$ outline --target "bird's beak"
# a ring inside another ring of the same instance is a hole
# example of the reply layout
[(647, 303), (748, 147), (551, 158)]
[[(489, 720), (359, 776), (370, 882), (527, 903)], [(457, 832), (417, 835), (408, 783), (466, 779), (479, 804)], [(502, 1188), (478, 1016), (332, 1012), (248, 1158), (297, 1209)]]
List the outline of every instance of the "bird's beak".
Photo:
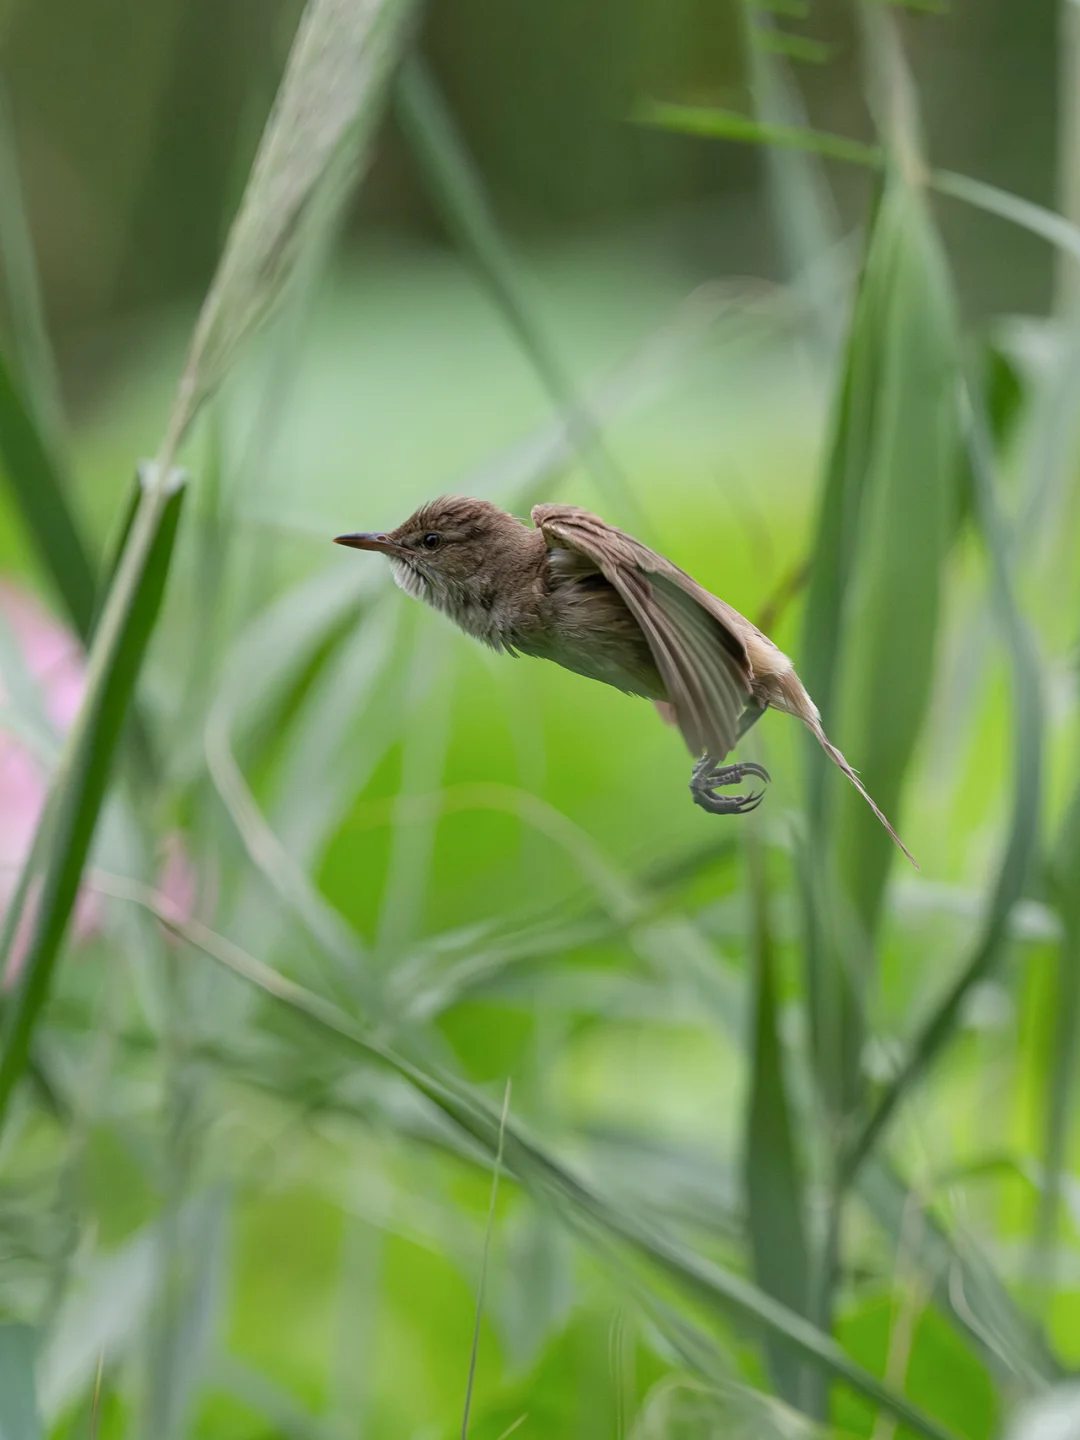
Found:
[(377, 533), (361, 532), (359, 533), (341, 535), (335, 538), (334, 543), (358, 549), (393, 554), (400, 549), (385, 533)]

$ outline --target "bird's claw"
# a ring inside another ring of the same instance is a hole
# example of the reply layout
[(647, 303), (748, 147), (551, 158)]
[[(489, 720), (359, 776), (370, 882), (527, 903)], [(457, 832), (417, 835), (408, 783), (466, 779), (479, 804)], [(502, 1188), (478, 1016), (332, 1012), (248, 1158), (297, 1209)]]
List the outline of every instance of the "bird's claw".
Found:
[(695, 768), (690, 784), (693, 801), (710, 814), (746, 814), (757, 808), (764, 797), (764, 791), (732, 796), (716, 794), (717, 787), (738, 783), (747, 775), (754, 775), (768, 783), (771, 777), (765, 768), (753, 762), (741, 762), (726, 766), (713, 767), (709, 757), (705, 757)]

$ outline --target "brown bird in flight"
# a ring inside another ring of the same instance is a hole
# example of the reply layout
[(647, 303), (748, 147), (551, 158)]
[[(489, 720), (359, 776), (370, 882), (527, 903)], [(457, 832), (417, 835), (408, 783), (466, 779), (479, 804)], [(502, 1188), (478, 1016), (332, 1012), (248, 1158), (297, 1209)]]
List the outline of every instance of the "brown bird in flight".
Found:
[(689, 783), (694, 802), (712, 814), (745, 813), (760, 804), (764, 791), (730, 796), (716, 791), (752, 775), (768, 782), (768, 772), (753, 762), (721, 764), (740, 738), (770, 706), (800, 719), (857, 789), (904, 854), (916, 863), (844, 757), (825, 735), (818, 711), (786, 656), (754, 625), (664, 557), (586, 510), (557, 504), (538, 504), (531, 513), (534, 529), (485, 500), (447, 496), (423, 506), (393, 532), (344, 534), (335, 543), (388, 555), (397, 585), (448, 615), (465, 632), (501, 652), (545, 657), (575, 672), (655, 702), (663, 715), (677, 724), (691, 752), (700, 757)]

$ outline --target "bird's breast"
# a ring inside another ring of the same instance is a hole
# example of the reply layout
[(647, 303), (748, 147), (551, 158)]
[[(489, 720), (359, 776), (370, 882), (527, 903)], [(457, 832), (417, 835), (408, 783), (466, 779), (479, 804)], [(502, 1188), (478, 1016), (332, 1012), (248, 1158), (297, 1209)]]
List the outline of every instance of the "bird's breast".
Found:
[(572, 671), (629, 693), (656, 699), (665, 699), (666, 691), (642, 631), (618, 592), (595, 569), (552, 565), (547, 593), (535, 630), (518, 635), (512, 647), (526, 654), (548, 659)]

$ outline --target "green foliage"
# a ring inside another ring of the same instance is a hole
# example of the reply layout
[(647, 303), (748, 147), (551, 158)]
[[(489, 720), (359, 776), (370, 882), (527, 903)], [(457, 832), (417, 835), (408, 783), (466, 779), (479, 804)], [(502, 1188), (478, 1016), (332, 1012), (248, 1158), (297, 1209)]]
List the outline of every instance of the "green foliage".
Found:
[[(869, 413), (848, 412), (851, 429), (864, 432), (856, 445), (864, 460), (861, 493), (844, 496), (845, 518), (839, 528), (850, 557), (835, 567), (849, 573), (835, 635), (842, 658), (836, 679), (822, 690), (823, 714), (839, 716), (838, 744), (859, 756), (862, 780), (895, 824), (901, 824), (901, 788), (927, 710), (933, 674), (944, 559), (953, 530), (957, 464), (955, 430), (956, 343), (951, 290), (943, 259), (920, 197), (896, 180), (888, 183), (877, 214), (864, 279), (872, 295), (860, 319), (872, 333), (859, 342), (871, 348)], [(850, 786), (842, 788), (836, 820), (836, 863), (841, 885), (867, 938), (874, 934), (880, 918), (886, 876), (893, 857), (891, 839)], [(832, 569), (828, 534), (822, 527), (818, 549), (822, 569)], [(852, 443), (846, 435), (836, 443), (847, 457)], [(808, 615), (816, 617), (814, 595), (809, 596)]]
[[(976, 376), (930, 192), (955, 196), (1080, 254), (1070, 220), (918, 160), (896, 35), (886, 27), (879, 143), (823, 135), (804, 126), (781, 57), (834, 60), (833, 42), (771, 34), (750, 57), (758, 117), (648, 97), (637, 115), (655, 129), (797, 149), (769, 173), (791, 261), (830, 238), (822, 158), (870, 167), (878, 182), (857, 277), (830, 260), (831, 282), (776, 287), (700, 292), (587, 398), (573, 377), (627, 344), (685, 282), (649, 293), (611, 249), (535, 275), (569, 298), (547, 315), (530, 296), (449, 99), (416, 49), (408, 0), (310, 0), (191, 345), (158, 457), (134, 492), (120, 490), (131, 425), (158, 404), (133, 376), (115, 435), (77, 431), (71, 471), (102, 483), (71, 495), (11, 158), (0, 148), (5, 274), (27, 282), (0, 388), (3, 517), (16, 516), (90, 656), (82, 712), (63, 743), (11, 633), (0, 627), (3, 731), (26, 740), (52, 785), (0, 942), (9, 954), (21, 910), (32, 911), (29, 941), (0, 1028), (0, 1440), (97, 1435), (103, 1440), (325, 1440), (401, 1434), (691, 1440), (849, 1435), (1036, 1439), (1076, 1400), (1059, 1382), (1077, 1363), (1076, 1065), (1080, 846), (1074, 667), (1075, 616), (1075, 338), (1048, 325), (998, 336)], [(685, 798), (685, 757), (645, 708), (558, 671), (480, 654), (393, 591), (384, 573), (327, 543), (345, 525), (378, 526), (450, 483), (518, 505), (542, 489), (642, 518), (664, 549), (752, 616), (809, 549), (808, 588), (786, 642), (833, 735), (924, 865), (910, 876), (870, 811), (814, 750), (803, 786), (795, 723), (767, 715), (753, 733), (777, 779), (759, 816), (740, 828), (696, 813)], [(493, 318), (445, 266), (364, 252), (368, 271), (351, 280), (328, 264), (328, 242), (390, 99), (427, 194), (499, 313)], [(68, 931), (80, 881), (100, 903), (99, 930), (80, 944)], [(192, 896), (170, 894), (159, 852), (180, 845)], [(110, 543), (77, 518), (104, 511), (100, 490), (117, 498)], [(794, 379), (794, 331), (812, 354), (816, 389)], [(754, 6), (809, 20), (809, 6)]]
[[(5, 1117), (11, 1094), (27, 1063), (33, 1033), (46, 1000), (110, 778), (113, 759), (128, 716), (134, 688), (162, 602), (183, 498), (184, 477), (178, 473), (160, 492), (164, 498), (156, 513), (147, 511), (148, 526), (143, 530), (139, 567), (127, 578), (130, 599), (113, 613), (66, 758), (62, 763), (42, 821), (43, 847), (35, 846), (26, 865), (27, 876), (41, 869), (41, 890), (32, 913), (30, 938), (13, 993), (4, 1008), (0, 1042), (0, 1124)], [(6, 966), (19, 920), (31, 899), (30, 885), (20, 884), (21, 904), (13, 904), (6, 925), (0, 965)]]
[[(795, 1143), (794, 1123), (788, 1099), (780, 1034), (775, 941), (772, 931), (768, 886), (760, 846), (752, 835), (748, 844), (749, 876), (753, 911), (752, 934), (755, 977), (753, 1067), (746, 1123), (746, 1194), (747, 1218), (756, 1278), (765, 1290), (793, 1310), (806, 1314), (810, 1303), (810, 1258), (806, 1235), (806, 1200)], [(820, 1408), (820, 1399), (814, 1395), (815, 1374), (798, 1363), (782, 1345), (774, 1342), (769, 1350), (779, 1392), (792, 1404), (815, 1414)]]
[(95, 584), (94, 572), (65, 493), (63, 485), (5, 359), (0, 354), (0, 467), (13, 493), (24, 526), (60, 596), (76, 633), (85, 638), (90, 634)]

